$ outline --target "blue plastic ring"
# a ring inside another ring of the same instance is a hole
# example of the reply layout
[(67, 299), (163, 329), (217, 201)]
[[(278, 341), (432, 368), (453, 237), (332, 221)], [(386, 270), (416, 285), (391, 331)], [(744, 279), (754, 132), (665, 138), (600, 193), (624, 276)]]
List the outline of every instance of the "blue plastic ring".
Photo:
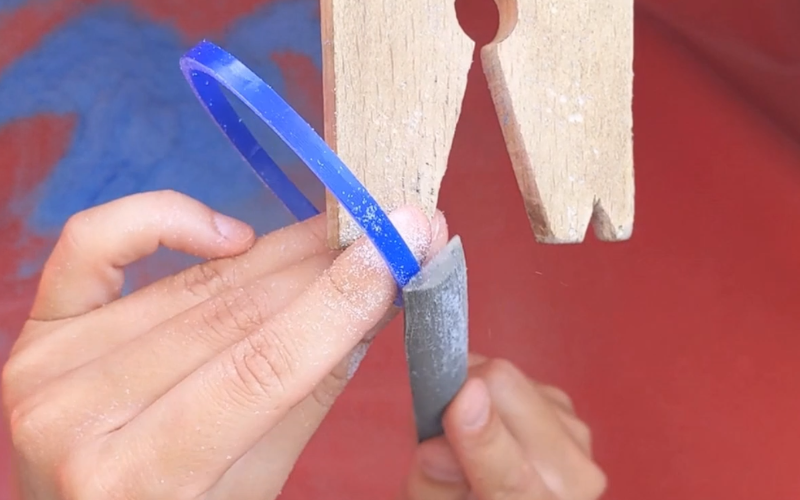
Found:
[(259, 118), (271, 128), (308, 167), (337, 199), (364, 231), (384, 259), (399, 287), (404, 287), (420, 270), (419, 263), (392, 223), (376, 201), (346, 166), (304, 119), (300, 116), (269, 86), (235, 57), (209, 41), (203, 41), (186, 53), (180, 60), (181, 70), (198, 98), (225, 134), (266, 185), (299, 221), (318, 215), (317, 210), (263, 149), (233, 108), (219, 86), (224, 87), (251, 109)]

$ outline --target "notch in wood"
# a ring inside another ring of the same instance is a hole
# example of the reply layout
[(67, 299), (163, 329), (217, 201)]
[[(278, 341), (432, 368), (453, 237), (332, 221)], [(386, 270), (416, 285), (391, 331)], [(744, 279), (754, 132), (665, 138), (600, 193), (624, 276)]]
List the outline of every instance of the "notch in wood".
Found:
[(547, 0), (496, 0), (500, 13), (500, 29), (495, 40), (481, 50), (482, 61), (526, 209), (537, 240), (544, 243), (580, 243), (590, 223), (599, 239), (609, 241), (627, 240), (632, 234), (634, 215), (634, 187), (632, 129), (633, 37), (633, 0), (574, 0), (563, 2)]
[[(327, 142), (386, 211), (390, 211), (405, 203), (420, 206), (430, 217), (434, 213), (447, 162), (473, 56), (474, 44), (460, 27), (456, 17), (454, 2), (437, 0), (321, 0), (321, 19), (323, 52), (324, 134)], [(350, 245), (362, 231), (329, 193), (327, 200), (329, 244), (335, 248)]]

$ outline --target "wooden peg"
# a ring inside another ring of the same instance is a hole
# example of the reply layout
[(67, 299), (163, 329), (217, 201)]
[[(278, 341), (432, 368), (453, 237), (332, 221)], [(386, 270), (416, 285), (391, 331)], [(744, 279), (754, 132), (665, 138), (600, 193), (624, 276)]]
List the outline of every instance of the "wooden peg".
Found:
[(599, 240), (627, 240), (632, 233), (634, 214), (634, 187), (632, 146), (633, 0), (575, 0), (564, 2), (548, 0), (496, 0), (500, 13), (500, 29), (496, 40), (482, 49), (481, 57), (516, 175), (537, 240), (544, 243), (580, 243), (591, 221)]
[[(321, 0), (321, 18), (323, 51), (324, 131), (326, 140), (387, 212), (405, 203), (417, 204), (432, 216), (435, 210), (441, 182), (444, 176), (472, 59), (474, 44), (460, 28), (452, 0)], [(329, 194), (327, 204), (329, 242), (334, 248), (349, 245), (360, 235), (360, 229)]]

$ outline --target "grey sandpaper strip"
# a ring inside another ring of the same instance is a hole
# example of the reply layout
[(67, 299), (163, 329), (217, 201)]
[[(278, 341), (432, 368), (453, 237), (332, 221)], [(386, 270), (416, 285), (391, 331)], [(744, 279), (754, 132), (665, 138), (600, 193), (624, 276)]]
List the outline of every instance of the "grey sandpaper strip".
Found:
[(420, 442), (443, 434), (442, 419), (444, 412), (466, 380), (468, 365), (468, 306), (466, 264), (461, 239), (456, 235), (402, 290), (404, 304), (405, 334), (405, 345), (418, 438)]

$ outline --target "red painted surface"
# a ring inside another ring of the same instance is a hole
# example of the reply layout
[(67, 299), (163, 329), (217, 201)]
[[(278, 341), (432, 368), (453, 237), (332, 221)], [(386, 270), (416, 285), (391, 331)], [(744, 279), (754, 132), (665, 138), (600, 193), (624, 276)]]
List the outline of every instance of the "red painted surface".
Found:
[(700, 2), (689, 0), (643, 0), (638, 4), (646, 7), (681, 33), (698, 53), (704, 55), (710, 64), (725, 74), (729, 83), (741, 91), (748, 100), (763, 108), (775, 120), (783, 124), (795, 135), (800, 134), (800, 100), (794, 98), (800, 73), (800, 32), (796, 29), (800, 16), (800, 3), (786, 0), (704, 0)]
[(43, 37), (65, 21), (72, 15), (76, 13), (80, 4), (80, 0), (55, 0), (51, 2), (34, 2), (23, 6), (13, 11), (0, 13), (0, 34), (2, 34), (2, 43), (0, 43), (0, 72), (7, 68), (18, 57), (38, 44)]
[[(800, 424), (799, 309), (794, 305), (800, 291), (800, 237), (794, 228), (800, 221), (800, 106), (797, 102), (800, 10), (792, 0), (648, 0), (642, 2), (636, 26), (635, 143), (637, 187), (637, 223), (632, 241), (622, 244), (588, 243), (572, 247), (541, 246), (533, 241), (480, 67), (473, 68), (441, 203), (455, 232), (463, 236), (470, 265), (472, 341), (476, 350), (512, 359), (536, 377), (566, 387), (595, 432), (596, 456), (610, 476), (610, 500), (792, 499), (800, 497)], [(303, 456), (283, 498), (388, 498), (401, 481), (413, 445), (409, 397), (397, 322), (377, 343), (354, 382)], [(28, 166), (13, 173), (38, 178), (60, 154), (56, 146), (66, 144), (71, 125), (67, 118), (51, 117), (41, 124), (55, 153), (19, 153), (13, 146), (31, 125), (15, 124), (0, 132), (0, 166), (7, 182), (12, 157)], [(488, 40), (497, 20), (486, 0), (459, 0), (461, 23), (480, 41)], [(37, 30), (4, 31), (17, 25), (0, 16), (0, 70), (18, 53), (36, 42)], [(219, 28), (215, 21), (175, 18), (173, 2), (137, 2), (156, 19), (176, 22), (186, 36)], [(287, 60), (287, 54), (274, 56), (289, 81), (320, 78), (308, 66)], [(247, 13), (255, 1), (243, 0), (227, 10), (228, 22)], [(33, 13), (28, 25), (46, 27), (64, 18)], [(29, 184), (0, 184), (6, 199), (24, 191)], [(14, 257), (19, 249), (3, 248), (3, 258)], [(307, 97), (319, 91), (297, 86)], [(3, 225), (4, 235), (21, 229)]]
[[(284, 94), (287, 101), (319, 134), (323, 135), (323, 103), (322, 74), (308, 55), (289, 51), (271, 53), (270, 58), (278, 67), (284, 79)], [(287, 174), (294, 183), (299, 186), (319, 186), (318, 181), (313, 173), (298, 159), (293, 164), (287, 165)], [(320, 187), (317, 191), (306, 193), (320, 210), (324, 210), (324, 188)]]
[[(70, 138), (74, 123), (71, 116), (41, 115), (36, 117), (17, 121), (0, 128), (0, 206), (6, 207), (6, 211), (0, 212), (0, 232), (3, 236), (0, 240), (0, 288), (3, 292), (3, 299), (0, 303), (0, 313), (7, 331), (18, 331), (25, 321), (39, 278), (38, 273), (25, 279), (14, 278), (19, 264), (29, 255), (39, 253), (52, 242), (27, 234), (25, 238), (20, 238), (25, 232), (18, 212), (32, 209), (20, 203), (63, 155)], [(4, 424), (0, 429), (0, 498), (6, 500), (10, 487), (8, 472), (11, 465), (6, 446), (8, 437)], [(4, 360), (7, 350), (0, 344), (0, 366)], [(6, 337), (0, 333), (0, 343), (7, 343)]]
[(38, 275), (19, 280), (15, 275), (17, 269), (27, 256), (38, 254), (52, 242), (27, 234), (21, 246), (17, 244), (24, 230), (20, 216), (34, 207), (25, 205), (23, 200), (30, 199), (29, 195), (63, 155), (71, 137), (74, 121), (71, 116), (39, 115), (32, 118), (19, 120), (0, 128), (0, 206), (6, 207), (8, 211), (0, 212), (0, 232), (4, 235), (0, 242), (0, 279), (2, 279), (4, 292), (12, 288), (0, 303), (0, 315), (5, 323), (4, 327), (10, 331), (19, 330), (24, 322), (38, 281)]
[(323, 104), (322, 79), (321, 72), (307, 55), (295, 53), (290, 51), (272, 53), (270, 58), (279, 68), (285, 80), (285, 96), (287, 100), (301, 116), (305, 118), (316, 131), (322, 134), (323, 124), (321, 111)]

